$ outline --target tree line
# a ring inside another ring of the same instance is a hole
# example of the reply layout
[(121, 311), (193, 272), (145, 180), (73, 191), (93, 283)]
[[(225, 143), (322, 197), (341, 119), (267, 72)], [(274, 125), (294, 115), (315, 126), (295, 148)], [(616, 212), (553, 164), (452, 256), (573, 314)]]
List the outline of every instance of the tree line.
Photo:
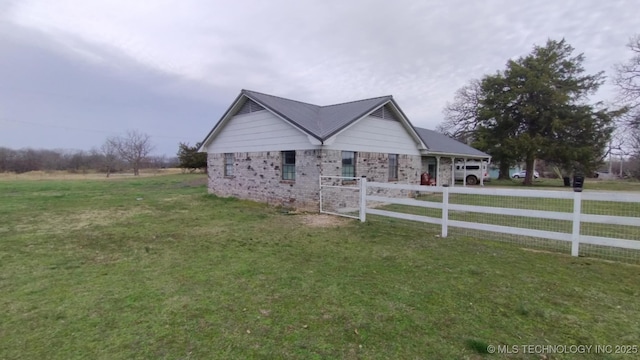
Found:
[(88, 151), (81, 150), (41, 149), (33, 149), (29, 148), (16, 150), (0, 146), (0, 172), (9, 172), (22, 173), (32, 171), (68, 171), (74, 173), (82, 173), (93, 171), (104, 173), (108, 177), (111, 173), (132, 170), (135, 175), (139, 175), (139, 170), (145, 168), (155, 168), (176, 167), (180, 164), (177, 158), (168, 158), (164, 156), (154, 156), (150, 154), (153, 148), (150, 136), (138, 131), (129, 131), (123, 136), (108, 137), (99, 148), (94, 148)]
[[(4, 147), (0, 147), (0, 172), (7, 172), (22, 173), (32, 171), (67, 171), (73, 173), (98, 172), (106, 174), (108, 170), (110, 173), (119, 172), (123, 172), (131, 169), (128, 164), (120, 159), (114, 160), (107, 160), (105, 156), (98, 149), (84, 150), (44, 149), (34, 149), (30, 148), (20, 149), (13, 149)], [(160, 168), (177, 167), (179, 163), (177, 158), (173, 157), (159, 156), (148, 156), (140, 164), (140, 169), (151, 168)]]
[(590, 98), (605, 82), (604, 71), (587, 75), (583, 65), (585, 58), (584, 54), (574, 54), (574, 48), (564, 40), (548, 40), (544, 46), (535, 46), (530, 54), (508, 61), (504, 69), (477, 79), (472, 79), (455, 93), (453, 101), (447, 104), (444, 110), (445, 120), (438, 127), (439, 131), (471, 145), (490, 154), (493, 162), (499, 165), (501, 178), (509, 178), (509, 168), (523, 161), (527, 172), (525, 184), (532, 184), (535, 160), (541, 160), (558, 168), (564, 174), (584, 175), (593, 173), (614, 148), (614, 139), (617, 146), (628, 151), (632, 158), (640, 159), (640, 36), (634, 36), (628, 46), (634, 54), (630, 61), (616, 66), (614, 82), (619, 88), (619, 97), (608, 107), (602, 102), (591, 102)]
[(149, 168), (158, 168), (179, 167), (188, 172), (206, 171), (207, 163), (207, 154), (198, 152), (200, 145), (191, 146), (187, 143), (179, 143), (177, 157), (155, 156), (149, 155), (153, 149), (150, 135), (130, 129), (124, 136), (115, 136), (107, 138), (99, 148), (94, 148), (88, 151), (80, 150), (65, 150), (33, 149), (29, 148), (16, 150), (0, 146), (0, 172), (7, 172), (22, 173), (32, 171), (68, 171), (74, 173), (82, 173), (93, 171), (104, 173), (108, 178), (111, 173), (131, 170), (135, 175), (139, 175), (140, 169)]

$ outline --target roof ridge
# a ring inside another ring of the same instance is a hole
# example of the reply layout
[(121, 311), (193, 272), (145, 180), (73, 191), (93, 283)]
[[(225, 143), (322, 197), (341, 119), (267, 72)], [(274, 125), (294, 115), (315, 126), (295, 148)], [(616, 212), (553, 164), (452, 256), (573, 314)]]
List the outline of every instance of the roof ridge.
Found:
[(254, 93), (262, 95), (280, 99), (295, 102), (302, 104), (309, 105), (319, 108), (321, 107), (321, 106), (297, 100), (286, 98), (279, 96), (263, 93), (256, 91), (246, 89), (242, 89), (243, 94), (244, 93), (248, 92), (250, 93)]
[(394, 97), (391, 95), (386, 95), (375, 97), (344, 102), (335, 104), (325, 105), (318, 105), (307, 102), (296, 100), (275, 95), (269, 94), (247, 89), (242, 89), (242, 92), (256, 93), (262, 95), (280, 99), (299, 103), (314, 106), (320, 108), (324, 108), (328, 107), (348, 104), (353, 103), (373, 100), (387, 98), (391, 99)]
[(322, 108), (349, 104), (359, 102), (368, 101), (373, 100), (386, 98), (393, 99), (393, 96), (391, 95), (387, 95), (383, 96), (375, 97), (363, 99), (350, 101), (341, 103), (328, 105), (320, 106)]

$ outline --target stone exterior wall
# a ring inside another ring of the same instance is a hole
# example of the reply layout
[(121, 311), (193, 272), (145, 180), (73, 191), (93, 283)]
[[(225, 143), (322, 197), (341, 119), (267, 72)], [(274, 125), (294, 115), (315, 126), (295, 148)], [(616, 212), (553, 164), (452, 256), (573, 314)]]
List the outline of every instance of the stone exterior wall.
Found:
[(273, 205), (291, 207), (307, 211), (318, 211), (319, 201), (319, 188), (320, 162), (321, 154), (320, 150), (298, 150), (296, 154), (296, 181), (282, 180), (282, 152), (278, 151), (262, 152), (234, 153), (233, 177), (224, 177), (224, 153), (208, 153), (208, 172), (209, 176), (208, 187), (209, 192), (221, 196), (230, 196), (264, 202)]
[[(366, 176), (369, 181), (384, 182), (388, 182), (389, 168), (388, 153), (356, 152), (356, 167), (355, 171), (357, 177)], [(420, 156), (399, 154), (398, 157), (398, 180), (393, 182), (419, 184), (420, 180), (421, 163)], [(342, 176), (342, 151), (338, 150), (322, 150), (322, 175), (327, 176)]]
[[(356, 152), (356, 164), (355, 173), (356, 177), (366, 176), (368, 181), (383, 182), (389, 182), (389, 162), (388, 153)], [(347, 212), (358, 209), (359, 201), (359, 192), (354, 190), (323, 188), (323, 209), (336, 212), (346, 211)], [(402, 183), (419, 184), (420, 156), (405, 155), (401, 154), (398, 157), (398, 179), (393, 183)], [(322, 155), (322, 176), (342, 176), (342, 150), (323, 150)], [(374, 188), (370, 188), (368, 193), (384, 196), (398, 196), (405, 197), (410, 196), (410, 191)], [(357, 186), (356, 183), (350, 184), (339, 179), (327, 179), (322, 182), (327, 185)]]
[[(208, 153), (209, 192), (222, 196), (230, 196), (264, 202), (274, 205), (286, 206), (306, 211), (319, 211), (319, 175), (342, 176), (342, 150), (296, 150), (296, 181), (282, 181), (282, 151), (234, 153), (233, 177), (224, 177), (224, 153)], [(356, 159), (356, 176), (360, 177), (365, 175), (369, 181), (388, 182), (388, 154), (380, 153), (358, 152)], [(399, 154), (398, 159), (398, 180), (393, 182), (415, 184), (420, 184), (421, 156)], [(330, 207), (349, 209), (358, 206), (358, 192), (340, 189), (323, 191), (323, 203)], [(412, 196), (411, 192), (398, 190), (372, 189), (372, 193), (388, 196)], [(324, 181), (324, 184), (345, 185), (341, 180)]]

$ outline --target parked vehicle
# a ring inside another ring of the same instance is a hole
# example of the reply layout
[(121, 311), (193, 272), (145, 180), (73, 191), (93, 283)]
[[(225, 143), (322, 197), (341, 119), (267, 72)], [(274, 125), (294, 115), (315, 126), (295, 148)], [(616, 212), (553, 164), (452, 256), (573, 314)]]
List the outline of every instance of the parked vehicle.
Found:
[(479, 161), (467, 161), (466, 166), (466, 173), (465, 170), (465, 163), (461, 162), (455, 164), (454, 179), (457, 181), (461, 181), (466, 178), (466, 184), (470, 185), (474, 185), (479, 184), (481, 176), (483, 178), (483, 182), (490, 181), (490, 179), (487, 168), (488, 164), (487, 162), (484, 162), (481, 171)]
[[(522, 178), (526, 178), (526, 170), (524, 170), (513, 174), (512, 177), (512, 178), (517, 179)], [(534, 171), (533, 176), (535, 179), (539, 178), (539, 173), (536, 171)]]

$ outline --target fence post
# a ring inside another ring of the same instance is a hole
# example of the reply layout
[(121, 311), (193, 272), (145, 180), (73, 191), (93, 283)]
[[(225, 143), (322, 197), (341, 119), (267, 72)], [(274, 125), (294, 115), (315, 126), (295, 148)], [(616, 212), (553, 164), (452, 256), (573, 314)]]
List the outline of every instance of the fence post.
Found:
[(448, 234), (448, 211), (449, 197), (449, 193), (448, 184), (444, 184), (443, 186), (442, 195), (442, 223), (441, 236), (442, 238), (446, 238)]
[(367, 180), (366, 176), (362, 176), (360, 180), (360, 190), (359, 188), (360, 194), (360, 200), (359, 217), (361, 222), (365, 222), (366, 220), (366, 206), (367, 184)]
[(321, 213), (323, 212), (323, 208), (322, 203), (323, 203), (322, 190), (322, 175), (320, 175), (319, 178), (319, 212)]
[(579, 243), (580, 233), (581, 201), (581, 191), (574, 191), (573, 215), (572, 238), (571, 256), (579, 256)]

